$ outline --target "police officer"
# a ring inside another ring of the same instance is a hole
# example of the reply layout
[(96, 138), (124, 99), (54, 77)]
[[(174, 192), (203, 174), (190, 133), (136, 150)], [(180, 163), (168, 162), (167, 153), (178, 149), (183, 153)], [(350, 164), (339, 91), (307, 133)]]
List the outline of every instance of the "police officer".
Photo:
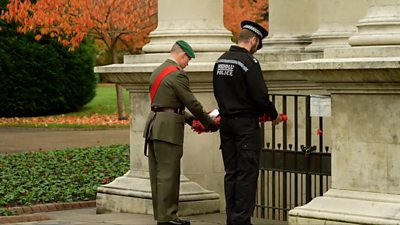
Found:
[(282, 121), (273, 104), (269, 99), (268, 92), (258, 60), (252, 56), (256, 51), (262, 47), (262, 39), (269, 34), (263, 27), (256, 23), (249, 21), (243, 21), (241, 24), (242, 29), (239, 35), (238, 44), (230, 47), (229, 51), (225, 52), (216, 62), (213, 71), (213, 82), (214, 94), (217, 101), (221, 118), (220, 127), (220, 136), (222, 155), (225, 169), (224, 186), (225, 190), (227, 221), (227, 225), (251, 225), (251, 216), (255, 207), (255, 198), (259, 168), (260, 151), (261, 147), (260, 132), (258, 117), (268, 113), (272, 119), (272, 124), (275, 125)]
[[(146, 140), (145, 149), (145, 153), (148, 157), (154, 215), (158, 225), (190, 225), (189, 221), (179, 219), (177, 215), (178, 209), (180, 177), (180, 162), (183, 152), (184, 126), (186, 121), (190, 126), (195, 117), (209, 130), (213, 132), (218, 130), (218, 126), (203, 109), (202, 105), (197, 100), (191, 91), (189, 85), (189, 78), (184, 69), (192, 58), (195, 58), (195, 53), (189, 44), (182, 40), (178, 40), (172, 47), (169, 58), (161, 65), (154, 70), (150, 77), (150, 86), (151, 110), (147, 119), (144, 136)], [(194, 116), (184, 111), (185, 106)], [(147, 144), (149, 148), (147, 153)]]

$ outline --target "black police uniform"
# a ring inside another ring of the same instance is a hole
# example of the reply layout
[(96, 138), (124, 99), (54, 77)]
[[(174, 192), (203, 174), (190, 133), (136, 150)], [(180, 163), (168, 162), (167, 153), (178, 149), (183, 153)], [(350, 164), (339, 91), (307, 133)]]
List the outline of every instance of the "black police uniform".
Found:
[(226, 203), (227, 225), (247, 225), (251, 224), (250, 218), (253, 212), (255, 205), (255, 196), (259, 171), (259, 164), (261, 144), (260, 135), (260, 126), (257, 118), (265, 113), (270, 115), (272, 119), (276, 119), (278, 115), (273, 103), (269, 99), (268, 92), (258, 60), (252, 56), (252, 54), (245, 49), (238, 46), (231, 46), (228, 52), (224, 53), (217, 61), (214, 67), (213, 74), (213, 80), (214, 94), (217, 101), (221, 117), (220, 128), (220, 137), (222, 154), (226, 173), (224, 180)]

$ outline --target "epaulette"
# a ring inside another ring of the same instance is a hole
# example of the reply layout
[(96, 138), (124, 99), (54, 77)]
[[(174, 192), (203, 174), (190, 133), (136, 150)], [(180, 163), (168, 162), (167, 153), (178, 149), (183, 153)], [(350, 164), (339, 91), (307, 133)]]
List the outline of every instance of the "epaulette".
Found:
[(246, 55), (252, 60), (250, 61), (255, 62), (253, 63), (258, 64), (259, 63), (258, 59), (256, 59), (253, 55), (249, 54)]

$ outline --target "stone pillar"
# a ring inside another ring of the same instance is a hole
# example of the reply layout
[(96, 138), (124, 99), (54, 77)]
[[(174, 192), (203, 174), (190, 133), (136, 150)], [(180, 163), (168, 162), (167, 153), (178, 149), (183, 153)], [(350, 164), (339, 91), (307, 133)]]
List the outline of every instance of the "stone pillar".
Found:
[(223, 22), (223, 0), (202, 0), (201, 2), (194, 0), (187, 0), (183, 1), (179, 0), (165, 0), (161, 1), (158, 1), (159, 6), (158, 19), (159, 20), (157, 29), (150, 34), (151, 42), (142, 48), (145, 53), (152, 53), (169, 52), (172, 43), (179, 39), (183, 39), (189, 43), (196, 52), (222, 52), (227, 50), (227, 46), (231, 44), (230, 38), (233, 34), (225, 29)]
[(291, 61), (304, 59), (305, 56), (304, 51), (305, 47), (311, 43), (311, 35), (318, 29), (318, 15), (317, 4), (318, 0), (269, 0), (269, 35), (263, 42), (263, 48), (257, 52), (258, 54), (265, 55), (265, 61)]
[(346, 0), (318, 0), (319, 18), (319, 26), (317, 32), (313, 33), (311, 37), (313, 43), (306, 47), (305, 50), (310, 52), (317, 51), (322, 51), (327, 48), (350, 47), (348, 41), (349, 37), (357, 31), (356, 24), (359, 19), (365, 16), (368, 6), (367, 0), (354, 0), (350, 1)]
[(369, 6), (365, 17), (358, 21), (357, 28), (359, 30), (350, 37), (349, 42), (352, 48), (340, 49), (330, 49), (325, 52), (325, 58), (342, 58), (389, 57), (397, 57), (400, 50), (400, 0), (368, 0)]
[(357, 26), (359, 31), (350, 38), (349, 43), (353, 46), (365, 46), (388, 45), (400, 45), (400, 0), (369, 0), (370, 5), (366, 16), (358, 22)]
[(317, 197), (307, 204), (289, 211), (289, 224), (295, 225), (314, 224), (400, 224), (400, 177), (399, 173), (400, 165), (400, 143), (399, 138), (400, 132), (398, 128), (400, 109), (400, 66), (398, 65), (399, 57), (395, 58), (363, 60), (316, 60), (312, 62), (302, 62), (301, 65), (296, 65), (298, 72), (311, 81), (319, 83), (331, 93), (332, 103), (331, 133), (332, 147), (332, 187), (323, 196)]
[(306, 80), (319, 84), (330, 93), (332, 100), (331, 138), (332, 142), (332, 188), (322, 196), (314, 198), (310, 203), (294, 209), (289, 212), (289, 224), (400, 224), (400, 193), (399, 189), (400, 181), (399, 171), (400, 167), (400, 143), (399, 138), (400, 132), (398, 128), (400, 109), (400, 74), (399, 57), (400, 43), (397, 39), (400, 31), (400, 0), (370, 0), (368, 11), (365, 17), (358, 22), (358, 30), (349, 40), (351, 47), (325, 49), (325, 58), (282, 65), (281, 70), (284, 74), (288, 72), (303, 76)]
[[(169, 57), (169, 51), (176, 40), (184, 39), (193, 47), (196, 53), (196, 58), (190, 62), (187, 70), (191, 79), (191, 89), (207, 111), (216, 108), (216, 103), (212, 94), (212, 70), (215, 60), (232, 44), (230, 40), (232, 34), (223, 27), (223, 0), (205, 0), (200, 3), (195, 0), (159, 0), (158, 5), (158, 27), (150, 36), (150, 43), (143, 48), (146, 54), (138, 55), (129, 55), (124, 57), (124, 63), (98, 67), (94, 71), (103, 75), (106, 81), (119, 83), (130, 92), (131, 112), (132, 119), (130, 133), (130, 171), (109, 184), (98, 187), (97, 201), (97, 213), (110, 212), (126, 212), (152, 214), (153, 210), (152, 206), (148, 164), (147, 159), (143, 154), (144, 141), (143, 134), (145, 121), (150, 108), (148, 82), (151, 72)], [(219, 151), (217, 151), (219, 139), (216, 133), (199, 135), (186, 128), (185, 139), (179, 202), (179, 215), (205, 214), (218, 211), (224, 208), (219, 196), (223, 194), (223, 165)], [(212, 187), (214, 191), (207, 190), (202, 186)]]

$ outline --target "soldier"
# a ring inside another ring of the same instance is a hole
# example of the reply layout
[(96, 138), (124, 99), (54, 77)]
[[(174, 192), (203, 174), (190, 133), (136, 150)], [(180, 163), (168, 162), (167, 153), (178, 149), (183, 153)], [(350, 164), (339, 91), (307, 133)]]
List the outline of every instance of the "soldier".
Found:
[(242, 29), (238, 39), (238, 45), (234, 45), (217, 60), (213, 72), (213, 80), (214, 94), (217, 101), (221, 118), (220, 123), (220, 133), (221, 149), (225, 170), (224, 186), (225, 190), (227, 221), (227, 225), (251, 225), (251, 216), (254, 210), (255, 204), (255, 196), (257, 185), (261, 144), (260, 133), (260, 129), (258, 117), (268, 113), (272, 120), (272, 124), (275, 125), (279, 123), (281, 119), (272, 103), (269, 99), (268, 92), (258, 60), (252, 56), (256, 51), (262, 47), (262, 40), (268, 33), (262, 26), (250, 21), (243, 21), (241, 24)]
[[(178, 208), (180, 177), (180, 162), (183, 152), (184, 126), (186, 121), (190, 126), (195, 117), (207, 128), (213, 132), (217, 131), (218, 127), (214, 120), (204, 111), (202, 105), (197, 100), (190, 89), (188, 76), (183, 69), (187, 66), (190, 60), (195, 57), (195, 53), (189, 44), (182, 40), (178, 40), (172, 47), (169, 58), (161, 65), (154, 70), (150, 77), (150, 85), (151, 111), (148, 116), (144, 136), (146, 140), (145, 149), (145, 155), (147, 155), (147, 144), (149, 148), (148, 157), (154, 215), (158, 225), (166, 225), (170, 224), (179, 225), (189, 225), (190, 222), (179, 219), (177, 215)], [(185, 106), (194, 116), (185, 112)]]

